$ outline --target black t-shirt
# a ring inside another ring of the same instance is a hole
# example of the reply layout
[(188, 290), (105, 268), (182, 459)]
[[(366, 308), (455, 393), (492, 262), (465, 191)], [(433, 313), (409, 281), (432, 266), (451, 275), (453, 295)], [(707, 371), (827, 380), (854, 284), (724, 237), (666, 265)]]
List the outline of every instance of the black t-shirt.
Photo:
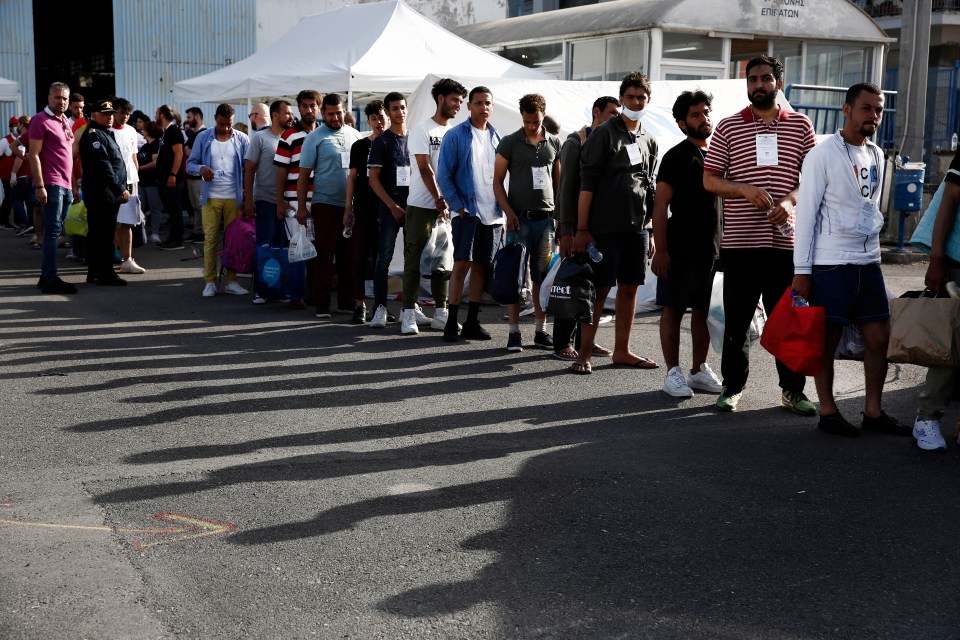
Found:
[[(160, 139), (160, 148), (158, 153), (157, 168), (157, 176), (158, 184), (165, 184), (166, 178), (170, 175), (174, 159), (174, 155), (172, 147), (177, 144), (184, 145), (185, 141), (183, 133), (177, 125), (174, 123), (168, 126), (164, 131)], [(187, 158), (184, 152), (178, 172), (179, 177), (183, 176)]]
[(667, 152), (662, 159), (656, 181), (666, 183), (672, 187), (673, 193), (670, 205), (671, 216), (668, 221), (667, 234), (667, 248), (671, 258), (712, 260), (719, 256), (720, 236), (721, 231), (715, 197), (703, 187), (704, 151), (689, 141), (685, 139)]
[(354, 186), (354, 195), (353, 208), (356, 215), (376, 215), (379, 200), (369, 186), (368, 160), (372, 143), (371, 137), (365, 137), (353, 144), (350, 150), (350, 169), (356, 169), (357, 173)]
[[(397, 135), (388, 129), (372, 143), (368, 162), (368, 166), (381, 168), (379, 177), (381, 184), (397, 205), (405, 208), (409, 190), (409, 173), (411, 169), (407, 143), (408, 137)], [(405, 171), (407, 178), (407, 186), (397, 186), (397, 171)]]
[[(160, 146), (160, 140), (156, 140), (147, 143), (137, 151), (137, 156), (138, 166), (142, 166), (151, 162), (154, 155), (158, 153)], [(145, 187), (150, 187), (157, 186), (157, 171), (155, 167), (152, 169), (139, 169), (138, 173), (141, 184)]]

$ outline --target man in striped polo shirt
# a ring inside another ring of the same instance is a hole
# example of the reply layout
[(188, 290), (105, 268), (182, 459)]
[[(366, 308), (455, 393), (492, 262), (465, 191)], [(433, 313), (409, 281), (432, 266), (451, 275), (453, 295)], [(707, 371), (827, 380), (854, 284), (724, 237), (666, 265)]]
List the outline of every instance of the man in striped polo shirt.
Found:
[[(281, 135), (274, 158), (274, 164), (278, 167), (276, 189), (277, 219), (284, 220), (288, 208), (297, 209), (297, 184), (300, 167), (300, 154), (303, 143), (308, 134), (314, 131), (321, 101), (321, 95), (315, 90), (302, 90), (297, 96), (297, 104), (301, 119)], [(307, 309), (304, 299), (291, 299), (290, 307), (294, 309)], [(309, 181), (307, 200), (312, 200), (313, 182)]]
[[(769, 314), (793, 279), (794, 215), (802, 161), (817, 142), (811, 121), (806, 116), (777, 106), (776, 98), (783, 85), (783, 64), (775, 58), (760, 56), (747, 62), (746, 73), (749, 107), (719, 122), (704, 162), (704, 188), (724, 198), (721, 259), (725, 276), (723, 297), (725, 328), (721, 367), (724, 388), (716, 404), (718, 411), (735, 411), (747, 380), (749, 369), (747, 334), (759, 298)], [(777, 359), (776, 366), (782, 391), (781, 404), (796, 413), (807, 416), (816, 415), (816, 408), (803, 393), (805, 377), (790, 370)]]

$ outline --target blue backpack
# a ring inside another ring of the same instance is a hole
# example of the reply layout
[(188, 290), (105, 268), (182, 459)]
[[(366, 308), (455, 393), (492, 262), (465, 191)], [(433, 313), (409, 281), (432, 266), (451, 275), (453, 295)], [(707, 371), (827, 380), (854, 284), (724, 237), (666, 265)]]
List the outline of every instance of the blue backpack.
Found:
[(495, 255), (493, 263), (493, 276), (490, 280), (490, 294), (496, 302), (503, 304), (516, 304), (522, 300), (522, 293), (526, 284), (528, 267), (527, 252), (525, 245), (516, 242), (512, 242), (499, 249)]

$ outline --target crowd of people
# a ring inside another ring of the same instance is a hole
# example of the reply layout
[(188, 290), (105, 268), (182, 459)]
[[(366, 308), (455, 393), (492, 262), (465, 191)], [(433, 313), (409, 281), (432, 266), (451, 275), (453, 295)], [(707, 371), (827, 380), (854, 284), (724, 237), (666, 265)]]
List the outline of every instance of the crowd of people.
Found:
[[(781, 406), (801, 416), (819, 416), (818, 428), (833, 434), (858, 437), (863, 429), (914, 437), (923, 450), (946, 449), (939, 423), (950, 399), (955, 371), (930, 369), (914, 425), (904, 425), (882, 410), (890, 311), (880, 265), (882, 151), (870, 141), (883, 118), (884, 96), (877, 86), (859, 82), (846, 92), (844, 128), (818, 146), (811, 120), (776, 103), (783, 86), (783, 64), (764, 55), (746, 63), (747, 107), (712, 126), (710, 95), (700, 90), (680, 94), (672, 114), (685, 139), (664, 153), (641, 120), (653, 90), (646, 76), (632, 72), (622, 79), (618, 96), (599, 96), (592, 105), (592, 121), (560, 141), (543, 96), (531, 92), (518, 102), (522, 128), (502, 135), (492, 126), (493, 90), (443, 78), (433, 85), (434, 115), (408, 127), (406, 97), (395, 91), (365, 106), (369, 136), (351, 126), (341, 95), (302, 90), (293, 104), (283, 99), (252, 108), (248, 136), (230, 104), (219, 105), (209, 129), (199, 108), (187, 109), (185, 122), (166, 104), (150, 118), (121, 98), (99, 99), (84, 110), (84, 99), (59, 82), (51, 86), (48, 106), (34, 117), (10, 118), (10, 134), (0, 142), (0, 169), (8, 205), (21, 235), (33, 232), (43, 260), (38, 288), (45, 293), (74, 293), (77, 287), (56, 275), (63, 220), (81, 185), (90, 228), (85, 245), (88, 284), (125, 285), (119, 274), (144, 273), (133, 257), (131, 236), (139, 223), (123, 206), (139, 194), (151, 242), (161, 250), (183, 250), (184, 240), (204, 243), (204, 298), (219, 294), (217, 252), (223, 230), (239, 217), (254, 218), (257, 245), (281, 243), (287, 218), (312, 228), (317, 256), (307, 263), (307, 288), (282, 300), (293, 309), (313, 307), (316, 318), (331, 318), (334, 289), (336, 309), (377, 330), (397, 321), (390, 311), (388, 274), (401, 228), (404, 264), (398, 332), (411, 336), (429, 325), (447, 342), (492, 339), (479, 320), (481, 300), (497, 250), (510, 243), (525, 245), (533, 296), (534, 345), (548, 350), (574, 374), (591, 374), (593, 358), (609, 358), (615, 366), (655, 370), (659, 363), (631, 351), (631, 337), (638, 287), (645, 283), (648, 257), (657, 283), (665, 394), (688, 399), (697, 391), (717, 394), (716, 410), (735, 412), (749, 379), (749, 330), (759, 301), (770, 314), (786, 289), (826, 311), (825, 353), (833, 354), (845, 325), (857, 324), (864, 337), (865, 398), (860, 425), (843, 418), (834, 400), (832, 357), (815, 378), (820, 410), (804, 395), (806, 378), (777, 360)], [(538, 291), (555, 254), (590, 264), (597, 297), (591, 323), (556, 318), (550, 334)], [(421, 256), (436, 224), (452, 225), (453, 271), (431, 275), (432, 317), (418, 304)], [(722, 268), (724, 324), (720, 377), (709, 367), (707, 317), (715, 276)], [(960, 265), (943, 255), (943, 227), (925, 279), (934, 291), (960, 279)], [(614, 345), (609, 350), (595, 340), (604, 305), (615, 285)], [(952, 223), (960, 196), (960, 153), (947, 176), (946, 214)], [(507, 306), (509, 352), (523, 350), (519, 303)], [(690, 309), (692, 362), (680, 363), (681, 320)], [(224, 293), (250, 294), (227, 270)], [(366, 308), (368, 259), (372, 263), (373, 309)], [(185, 237), (184, 208), (192, 210), (192, 235)], [(167, 214), (167, 239), (160, 241), (161, 213)], [(469, 116), (456, 126), (451, 122), (465, 106)], [(254, 304), (271, 302), (255, 292)]]

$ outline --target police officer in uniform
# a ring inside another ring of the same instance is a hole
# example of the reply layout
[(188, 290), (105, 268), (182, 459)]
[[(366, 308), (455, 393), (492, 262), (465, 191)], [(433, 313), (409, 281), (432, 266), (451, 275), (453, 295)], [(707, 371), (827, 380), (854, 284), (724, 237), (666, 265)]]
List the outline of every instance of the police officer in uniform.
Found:
[(87, 282), (105, 286), (121, 286), (127, 284), (113, 270), (114, 237), (119, 207), (130, 199), (124, 160), (114, 137), (112, 127), (114, 108), (110, 101), (102, 99), (92, 105), (89, 123), (79, 142), (79, 154), (83, 169), (83, 200), (87, 209), (88, 226), (87, 247)]

